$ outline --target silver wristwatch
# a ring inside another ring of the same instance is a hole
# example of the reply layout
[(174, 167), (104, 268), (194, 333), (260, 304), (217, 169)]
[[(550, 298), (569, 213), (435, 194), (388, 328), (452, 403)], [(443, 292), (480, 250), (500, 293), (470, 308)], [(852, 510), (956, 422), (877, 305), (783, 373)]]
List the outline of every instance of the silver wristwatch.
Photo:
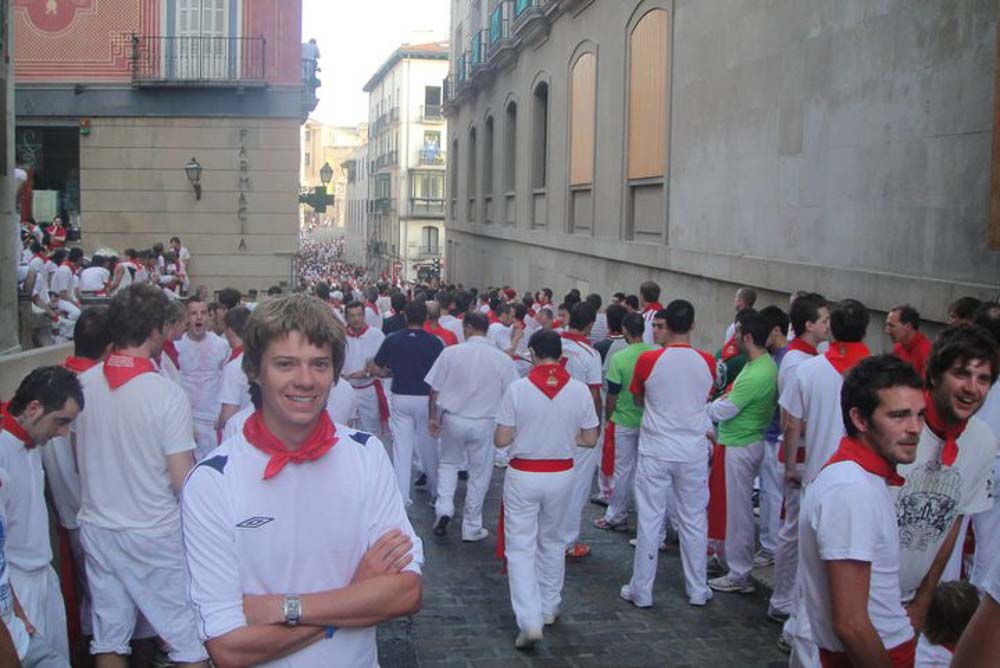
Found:
[(291, 627), (296, 626), (300, 621), (302, 609), (300, 598), (296, 595), (292, 594), (286, 594), (284, 598), (283, 608), (284, 618), (284, 625)]

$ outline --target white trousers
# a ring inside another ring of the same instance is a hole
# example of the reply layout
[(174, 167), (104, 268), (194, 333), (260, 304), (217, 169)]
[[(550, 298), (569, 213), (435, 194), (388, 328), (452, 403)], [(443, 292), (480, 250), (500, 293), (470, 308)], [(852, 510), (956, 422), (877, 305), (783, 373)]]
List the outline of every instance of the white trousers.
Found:
[(639, 454), (636, 470), (635, 492), (638, 521), (637, 541), (630, 584), (632, 599), (638, 606), (652, 605), (652, 591), (657, 569), (658, 556), (669, 498), (675, 504), (686, 593), (690, 600), (706, 602), (712, 595), (707, 583), (707, 547), (708, 535), (707, 510), (709, 498), (707, 454), (705, 450), (705, 459), (694, 463), (665, 461)]
[(739, 447), (727, 447), (725, 453), (726, 513), (726, 527), (725, 550), (726, 560), (730, 575), (740, 580), (748, 580), (753, 567), (753, 556), (755, 544), (755, 526), (752, 505), (753, 480), (759, 474), (764, 452), (764, 444), (762, 440)]
[(568, 505), (563, 524), (563, 540), (565, 547), (569, 548), (578, 541), (580, 533), (583, 509), (587, 502), (592, 488), (595, 472), (601, 457), (601, 451), (599, 447), (584, 448), (579, 446), (575, 448), (573, 474), (573, 486), (568, 501)]
[[(805, 599), (802, 593), (802, 564), (798, 563), (795, 576), (796, 580), (793, 590), (793, 602), (790, 616), (783, 626), (783, 634), (789, 642), (792, 648), (789, 663), (790, 668), (820, 668), (819, 650), (814, 640)], [(799, 506), (808, 492), (808, 487), (802, 487), (799, 491)], [(797, 561), (801, 561), (802, 556), (800, 551)]]
[(58, 578), (51, 565), (31, 571), (24, 571), (8, 562), (10, 582), (28, 619), (45, 638), (49, 647), (57, 653), (68, 663), (70, 659), (68, 640), (67, 623), (63, 598)]
[(614, 435), (615, 445), (615, 455), (613, 481), (611, 485), (611, 495), (605, 515), (605, 521), (614, 524), (619, 524), (627, 519), (628, 504), (633, 495), (636, 466), (637, 448), (640, 429), (623, 427), (615, 425)]
[(508, 468), (505, 475), (503, 497), (504, 512), (505, 550), (512, 607), (520, 630), (541, 630), (543, 626), (543, 615), (558, 613), (565, 572), (564, 541), (561, 534), (565, 516), (568, 511), (566, 501), (574, 485), (574, 472), (526, 472)]
[[(801, 496), (801, 489), (796, 486), (785, 485), (784, 502), (785, 516), (778, 535), (777, 548), (774, 553), (775, 562), (773, 574), (773, 591), (770, 600), (771, 608), (785, 614), (791, 614), (794, 608), (798, 559), (798, 525)], [(800, 472), (804, 469), (798, 465)]]
[(357, 406), (355, 418), (357, 427), (362, 431), (370, 433), (377, 436), (381, 436), (381, 418), (379, 410), (377, 393), (373, 385), (368, 387), (354, 390)]
[(442, 416), (442, 429), (440, 439), (440, 461), (438, 467), (438, 495), (435, 507), (437, 517), (454, 515), (454, 499), (458, 478), (458, 472), (467, 465), (468, 477), (462, 525), (463, 538), (473, 537), (482, 527), (483, 504), (490, 485), (493, 468), (493, 437), (496, 422), (490, 418), (481, 419), (467, 418), (447, 413)]
[(760, 520), (760, 542), (763, 549), (772, 555), (776, 553), (781, 526), (781, 512), (783, 497), (783, 464), (778, 461), (778, 451), (782, 444), (777, 441), (764, 441), (764, 454), (760, 470), (760, 492), (759, 496)]
[(410, 505), (410, 487), (414, 454), (414, 449), (418, 450), (423, 469), (427, 476), (427, 491), (433, 499), (437, 494), (437, 476), (438, 464), (437, 441), (428, 434), (428, 396), (392, 394), (390, 423), (393, 439), (393, 462), (404, 503)]
[(214, 420), (208, 420), (196, 417), (193, 422), (196, 447), (194, 455), (196, 461), (200, 461), (206, 457), (210, 452), (218, 446), (218, 437)]

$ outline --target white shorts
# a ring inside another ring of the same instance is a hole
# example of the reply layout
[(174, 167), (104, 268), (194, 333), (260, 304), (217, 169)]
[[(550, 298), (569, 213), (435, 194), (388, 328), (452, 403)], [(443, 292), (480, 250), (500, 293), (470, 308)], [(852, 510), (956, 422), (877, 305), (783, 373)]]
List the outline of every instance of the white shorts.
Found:
[(139, 611), (168, 646), (170, 659), (179, 663), (191, 663), (207, 660), (208, 656), (198, 636), (194, 612), (188, 598), (189, 582), (180, 528), (164, 531), (108, 530), (81, 521), (81, 538), (86, 557), (86, 573), (92, 599), (94, 637), (91, 643), (91, 653), (128, 655)]

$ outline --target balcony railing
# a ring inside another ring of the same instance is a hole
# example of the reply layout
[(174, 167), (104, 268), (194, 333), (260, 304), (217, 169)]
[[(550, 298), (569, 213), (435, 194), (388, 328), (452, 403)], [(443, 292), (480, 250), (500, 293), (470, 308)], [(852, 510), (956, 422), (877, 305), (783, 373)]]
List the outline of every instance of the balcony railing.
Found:
[(467, 70), (468, 52), (466, 51), (461, 54), (458, 58), (456, 64), (457, 73), (456, 74), (456, 79), (459, 86), (465, 83), (468, 74)]
[(437, 122), (443, 120), (443, 112), (442, 105), (438, 104), (439, 105), (421, 105), (421, 119), (425, 122)]
[(515, 0), (515, 18), (519, 17), (528, 9), (533, 6), (539, 6), (542, 4), (542, 0)]
[(454, 73), (450, 73), (442, 82), (442, 88), (443, 100), (446, 105), (454, 101), (455, 97), (455, 83), (456, 79)]
[(435, 244), (433, 245), (422, 245), (417, 248), (416, 251), (418, 258), (430, 256), (440, 256), (440, 244)]
[(394, 198), (383, 197), (381, 198), (377, 198), (372, 201), (372, 213), (385, 214), (396, 210), (396, 204)]
[(484, 39), (485, 31), (481, 30), (476, 32), (471, 41), (470, 46), (469, 71), (474, 70), (482, 64), (484, 53)]
[(446, 152), (437, 148), (421, 148), (418, 153), (418, 164), (421, 166), (444, 166), (446, 163)]
[(417, 216), (422, 215), (443, 217), (445, 212), (445, 199), (423, 198), (410, 198), (410, 214)]
[(265, 37), (154, 36), (140, 35), (133, 33), (131, 37), (131, 52), (130, 61), (133, 83), (142, 84), (176, 85), (189, 84), (214, 85), (264, 85), (266, 77), (266, 41)]
[(509, 23), (508, 14), (510, 3), (507, 1), (497, 5), (491, 13), (489, 19), (488, 44), (490, 53), (497, 48), (501, 41), (508, 39), (508, 29)]

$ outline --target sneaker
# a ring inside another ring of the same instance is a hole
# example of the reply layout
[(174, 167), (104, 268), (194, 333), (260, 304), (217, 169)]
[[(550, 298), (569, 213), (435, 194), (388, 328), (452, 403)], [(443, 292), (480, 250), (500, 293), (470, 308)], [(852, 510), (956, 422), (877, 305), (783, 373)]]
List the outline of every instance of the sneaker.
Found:
[(753, 568), (763, 568), (774, 564), (774, 555), (771, 553), (763, 549), (759, 549), (754, 555), (753, 560)]
[(709, 601), (713, 598), (711, 591), (705, 596), (701, 597), (689, 597), (688, 600), (689, 605), (696, 607), (702, 607), (706, 606)]
[(427, 482), (427, 477), (425, 473), (421, 473), (414, 483), (414, 487), (425, 487)]
[(542, 629), (520, 630), (515, 641), (515, 648), (521, 650), (529, 650), (533, 649), (535, 644), (543, 639)]
[(462, 537), (463, 542), (476, 542), (481, 541), (486, 538), (490, 535), (489, 531), (484, 528), (480, 528), (480, 529), (473, 533)]
[(590, 503), (603, 507), (608, 507), (609, 503), (609, 499), (599, 495), (596, 495), (590, 498)]
[(790, 640), (786, 635), (782, 632), (777, 639), (776, 642), (777, 647), (783, 652), (787, 654), (791, 654), (792, 648)]
[(755, 592), (755, 586), (750, 580), (740, 580), (727, 573), (728, 574), (708, 580), (708, 584), (713, 590), (722, 592), (747, 594)]
[(627, 518), (617, 523), (607, 521), (605, 517), (594, 518), (593, 524), (596, 528), (607, 531), (618, 532), (628, 532), (628, 522)]
[(571, 547), (566, 549), (565, 554), (567, 558), (584, 558), (590, 555), (590, 547), (584, 543), (577, 542)]
[(653, 606), (650, 604), (641, 605), (636, 602), (633, 597), (630, 585), (626, 584), (621, 587), (619, 594), (620, 598), (638, 608), (649, 608)]
[(720, 560), (715, 554), (708, 558), (707, 567), (707, 575), (710, 577), (718, 577), (726, 574), (727, 570)]
[[(659, 549), (660, 552), (666, 552), (668, 548), (666, 540), (660, 544)], [(635, 548), (637, 545), (637, 538), (632, 538), (628, 540), (630, 547)]]
[(790, 615), (774, 608), (770, 606), (768, 608), (767, 615), (768, 619), (780, 624), (784, 624), (788, 620)]
[(545, 626), (549, 626), (553, 624), (558, 620), (560, 612), (557, 609), (554, 613), (543, 614), (543, 623)]
[(432, 529), (433, 536), (445, 536), (447, 533), (447, 527), (451, 518), (445, 514), (437, 519)]

